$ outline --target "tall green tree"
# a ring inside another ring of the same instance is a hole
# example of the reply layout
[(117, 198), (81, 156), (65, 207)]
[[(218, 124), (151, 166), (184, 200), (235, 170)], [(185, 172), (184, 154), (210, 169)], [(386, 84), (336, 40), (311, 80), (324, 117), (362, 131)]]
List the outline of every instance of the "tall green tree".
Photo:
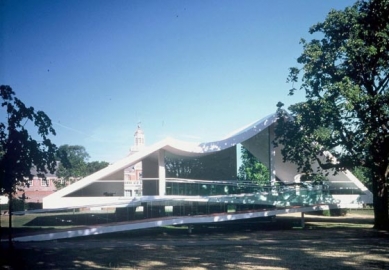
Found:
[(66, 144), (60, 146), (57, 151), (57, 158), (59, 162), (56, 174), (59, 179), (54, 182), (57, 189), (60, 189), (88, 175), (87, 170), (87, 161), (90, 157), (83, 146), (77, 145), (70, 145)]
[[(4, 194), (8, 195), (9, 201), (9, 240), (11, 244), (12, 233), (12, 200), (17, 191), (22, 191), (24, 187), (29, 186), (29, 182), (33, 177), (31, 170), (32, 166), (36, 168), (37, 176), (45, 179), (45, 174), (49, 172), (54, 173), (56, 165), (55, 155), (57, 148), (51, 141), (49, 137), (56, 134), (50, 119), (43, 111), (37, 111), (32, 107), (28, 107), (20, 100), (16, 97), (14, 92), (10, 86), (0, 85), (0, 96), (2, 100), (1, 106), (6, 110), (6, 119), (0, 123), (0, 194)], [(36, 134), (39, 140), (32, 137), (29, 132), (33, 130), (34, 126), (36, 129)]]
[(356, 177), (370, 190), (372, 190), (372, 177), (370, 168), (359, 166), (360, 167), (355, 167), (351, 169), (351, 171), (354, 175)]
[(86, 167), (87, 173), (87, 175), (89, 175), (102, 169), (108, 166), (109, 164), (108, 162), (102, 161), (92, 161), (87, 163), (87, 169)]
[(85, 148), (85, 147), (78, 145), (69, 145), (65, 144), (60, 146), (57, 151), (57, 159), (59, 162), (56, 174), (58, 178), (54, 183), (57, 189), (60, 189), (79, 180), (80, 179), (87, 176), (108, 166), (110, 163), (103, 161), (98, 161), (88, 162), (90, 157)]
[(238, 180), (243, 181), (252, 181), (257, 183), (261, 185), (270, 184), (270, 177), (268, 168), (263, 164), (252, 154), (244, 147), (242, 145), (241, 150), (241, 159), (242, 163), (238, 171)]
[[(299, 89), (305, 91), (306, 101), (289, 107), (290, 115), (280, 108), (284, 105), (279, 102), (279, 118), (275, 142), (284, 145), (282, 152), (285, 160), (294, 161), (302, 172), (310, 172), (312, 162), (318, 162), (320, 169), (330, 169), (337, 171), (361, 166), (367, 168), (371, 173), (373, 199), (375, 218), (374, 224), (377, 229), (388, 229), (388, 199), (389, 149), (389, 29), (389, 0), (373, 0), (369, 1), (358, 1), (353, 5), (341, 11), (331, 10), (325, 20), (311, 27), (309, 32), (317, 35), (310, 41), (302, 40), (303, 52), (297, 61), (301, 66), (291, 68), (288, 81), (294, 84), (290, 92), (291, 96), (296, 90), (295, 83), (301, 83)], [(333, 155), (326, 155), (324, 149), (328, 150)]]

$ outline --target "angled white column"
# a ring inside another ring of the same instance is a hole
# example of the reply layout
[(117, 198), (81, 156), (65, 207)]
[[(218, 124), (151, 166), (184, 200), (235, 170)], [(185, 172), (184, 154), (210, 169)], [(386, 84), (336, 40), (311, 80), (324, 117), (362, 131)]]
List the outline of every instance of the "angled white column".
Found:
[(158, 164), (159, 170), (158, 168), (159, 182), (159, 196), (163, 196), (165, 195), (166, 187), (166, 177), (165, 162), (165, 158), (164, 160), (165, 154), (165, 150), (161, 149), (158, 152)]

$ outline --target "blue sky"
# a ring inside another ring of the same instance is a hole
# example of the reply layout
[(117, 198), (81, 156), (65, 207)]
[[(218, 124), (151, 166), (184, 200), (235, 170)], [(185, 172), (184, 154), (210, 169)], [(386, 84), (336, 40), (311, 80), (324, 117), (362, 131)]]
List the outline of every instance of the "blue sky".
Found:
[[(298, 40), (303, 37), (310, 40), (309, 26), (323, 20), (331, 8), (343, 9), (355, 2), (334, 0), (322, 1), (295, 0), (217, 1), (87, 1), (64, 0), (52, 1), (14, 1), (2, 0), (0, 6), (0, 84), (10, 85), (24, 103), (46, 113), (52, 120), (57, 133), (53, 140), (57, 145), (67, 144), (84, 146), (93, 160), (115, 161), (127, 155), (133, 141), (133, 136), (139, 120), (146, 136), (146, 144), (150, 145), (168, 136), (181, 140), (203, 142), (217, 140), (237, 129), (274, 112), (279, 100), (288, 105), (304, 100), (303, 93), (290, 97), (287, 92), (291, 87), (286, 81), (289, 67), (296, 66), (296, 60), (303, 50)], [(5, 111), (1, 109), (0, 116), (4, 122)]]

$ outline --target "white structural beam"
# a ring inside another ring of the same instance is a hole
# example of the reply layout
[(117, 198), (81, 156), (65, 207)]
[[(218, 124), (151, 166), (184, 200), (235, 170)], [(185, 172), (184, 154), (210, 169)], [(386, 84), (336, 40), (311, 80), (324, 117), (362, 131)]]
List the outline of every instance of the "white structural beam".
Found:
[(34, 235), (22, 236), (13, 238), (13, 241), (17, 242), (40, 241), (45, 241), (78, 237), (125, 231), (142, 229), (165, 226), (178, 225), (185, 225), (213, 223), (264, 217), (269, 217), (282, 214), (292, 213), (307, 212), (323, 210), (328, 210), (332, 208), (338, 208), (334, 205), (315, 205), (313, 206), (298, 207), (270, 210), (263, 210), (240, 213), (222, 213), (206, 215), (192, 216), (175, 216), (156, 219), (136, 221), (135, 222), (119, 223), (103, 226), (99, 226), (80, 229), (76, 229), (65, 231), (46, 233)]
[(165, 159), (165, 151), (164, 149), (160, 149), (158, 152), (158, 164), (159, 182), (159, 196), (163, 196), (165, 195), (166, 187), (166, 178)]

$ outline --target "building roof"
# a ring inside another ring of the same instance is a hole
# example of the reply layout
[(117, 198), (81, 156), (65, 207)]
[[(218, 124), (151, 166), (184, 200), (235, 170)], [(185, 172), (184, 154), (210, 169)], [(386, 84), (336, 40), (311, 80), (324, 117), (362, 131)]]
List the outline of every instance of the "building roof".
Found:
[[(217, 141), (201, 143), (186, 142), (177, 140), (169, 137), (130, 155), (93, 174), (90, 175), (69, 186), (50, 195), (43, 200), (45, 201), (53, 201), (61, 198), (71, 193), (89, 185), (95, 181), (103, 179), (117, 172), (119, 172), (141, 161), (146, 158), (151, 158), (158, 159), (159, 151), (163, 150), (176, 155), (190, 157), (198, 157), (207, 155), (233, 147), (240, 143), (246, 143), (259, 134), (270, 134), (270, 127), (276, 123), (278, 114), (274, 113), (241, 128), (233, 132), (225, 138)], [(284, 163), (279, 149), (275, 149), (275, 159), (272, 161), (275, 165), (275, 171), (278, 179), (284, 182), (293, 182), (298, 173), (296, 165), (289, 163)], [(351, 183), (364, 191), (368, 192), (367, 188), (357, 179), (351, 173), (347, 171), (338, 173), (336, 176), (329, 176), (329, 180), (335, 182)], [(265, 150), (270, 152), (270, 137), (265, 137), (258, 143), (264, 146), (269, 148)], [(269, 164), (269, 159), (265, 160), (261, 160), (265, 163)]]

